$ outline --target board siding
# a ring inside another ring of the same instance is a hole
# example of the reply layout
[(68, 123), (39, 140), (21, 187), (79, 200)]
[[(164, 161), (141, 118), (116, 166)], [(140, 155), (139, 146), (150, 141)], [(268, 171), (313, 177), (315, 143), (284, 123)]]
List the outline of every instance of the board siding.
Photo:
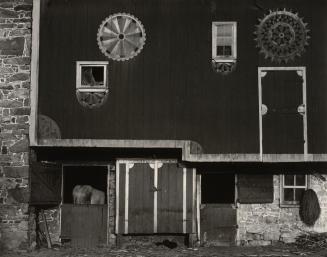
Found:
[(125, 187), (126, 169), (126, 164), (119, 164), (119, 210), (118, 229), (118, 234), (124, 234), (125, 230), (124, 231), (125, 225)]
[(162, 167), (158, 171), (158, 233), (183, 233), (183, 168), (178, 168), (176, 163), (164, 163)]
[(128, 226), (128, 233), (132, 234), (137, 233), (149, 234), (154, 232), (153, 227), (153, 191), (153, 181), (154, 171), (148, 163), (135, 163), (131, 169), (130, 167), (129, 180), (129, 199)]
[[(266, 60), (255, 46), (253, 33), (258, 18), (263, 18), (263, 13), (254, 5), (252, 0), (144, 0), (137, 2), (130, 0), (99, 0), (95, 2), (86, 0), (56, 1), (41, 1), (40, 34), (40, 55), (39, 98), (38, 113), (51, 117), (60, 127), (62, 138), (67, 139), (77, 138), (84, 139), (185, 139), (197, 141), (207, 153), (259, 153), (258, 105), (257, 92), (257, 67), (278, 66), (284, 65)], [(144, 25), (147, 36), (144, 48), (139, 55), (129, 61), (121, 62), (109, 61), (109, 99), (100, 109), (88, 110), (78, 104), (75, 94), (75, 61), (106, 61), (107, 59), (100, 51), (96, 42), (97, 28), (108, 15), (119, 12), (126, 12), (135, 15)], [(311, 37), (307, 50), (303, 55), (288, 63), (293, 66), (307, 66), (308, 102), (308, 143), (310, 153), (327, 153), (327, 122), (323, 117), (327, 117), (327, 104), (325, 100), (327, 76), (326, 52), (324, 47), (327, 42), (327, 25), (325, 18), (327, 7), (326, 1), (291, 0), (282, 2), (264, 2), (264, 8), (274, 10), (283, 8), (296, 10), (308, 25)], [(238, 55), (236, 71), (227, 76), (222, 76), (213, 72), (211, 65), (211, 22), (223, 20), (237, 21), (237, 40)], [(93, 126), (100, 121), (102, 126)]]
[(274, 175), (268, 174), (237, 174), (238, 197), (238, 201), (245, 204), (258, 203), (272, 203), (274, 199), (273, 176)]
[(262, 79), (262, 103), (267, 106), (268, 110), (266, 114), (262, 116), (263, 144), (263, 154), (283, 154), (294, 153), (303, 154), (304, 152), (304, 147), (303, 116), (296, 111), (300, 105), (305, 104), (303, 101), (303, 78), (298, 75), (296, 71), (268, 71)]
[(59, 204), (61, 201), (61, 196), (62, 174), (62, 166), (58, 164), (42, 163), (33, 162), (31, 165), (31, 174), (30, 172), (31, 187), (30, 204), (34, 205), (47, 204)]
[[(70, 239), (73, 247), (78, 247), (89, 248), (97, 246), (106, 243), (107, 229), (107, 205), (81, 205), (65, 204), (61, 206), (62, 212), (62, 221), (61, 238)], [(86, 234), (85, 231), (89, 231)]]

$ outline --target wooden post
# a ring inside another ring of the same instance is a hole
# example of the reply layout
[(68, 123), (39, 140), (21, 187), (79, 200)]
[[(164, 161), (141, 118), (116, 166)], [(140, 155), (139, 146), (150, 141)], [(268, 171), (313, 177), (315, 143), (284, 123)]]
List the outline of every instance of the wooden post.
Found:
[(52, 246), (51, 239), (49, 234), (47, 222), (46, 217), (44, 213), (44, 212), (43, 208), (41, 211), (42, 219), (43, 217), (45, 231), (47, 243), (48, 244), (48, 248), (52, 248)]

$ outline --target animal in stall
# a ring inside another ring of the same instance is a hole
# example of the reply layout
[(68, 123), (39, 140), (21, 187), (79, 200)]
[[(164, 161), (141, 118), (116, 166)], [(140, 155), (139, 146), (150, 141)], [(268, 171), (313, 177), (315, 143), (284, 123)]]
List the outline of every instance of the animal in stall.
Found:
[(105, 202), (105, 194), (103, 191), (96, 189), (89, 185), (76, 185), (73, 190), (73, 198), (74, 204), (104, 204)]

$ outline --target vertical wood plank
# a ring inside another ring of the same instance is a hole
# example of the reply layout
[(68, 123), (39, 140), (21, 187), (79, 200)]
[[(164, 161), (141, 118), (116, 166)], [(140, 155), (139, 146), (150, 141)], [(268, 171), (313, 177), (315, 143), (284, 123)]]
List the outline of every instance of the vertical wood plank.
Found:
[(157, 214), (158, 208), (157, 204), (158, 202), (158, 161), (155, 161), (154, 170), (154, 212), (154, 227), (153, 232), (156, 233), (157, 233), (158, 229), (158, 212)]
[(107, 216), (107, 223), (105, 224), (106, 230), (106, 244), (109, 245), (109, 240), (111, 232), (110, 227), (110, 165), (108, 165), (107, 168), (107, 208), (106, 212)]
[(119, 213), (118, 234), (123, 234), (124, 232), (124, 228), (125, 224), (124, 219), (125, 221), (125, 181), (126, 169), (126, 165), (125, 163), (121, 163), (120, 165), (119, 163), (119, 200), (118, 204), (119, 208)]
[(198, 241), (201, 241), (201, 234), (200, 219), (201, 221), (200, 212), (200, 205), (201, 199), (200, 201), (201, 193), (201, 175), (197, 175), (196, 178), (196, 194), (197, 192), (196, 201), (196, 213), (197, 219), (197, 233)]
[(187, 208), (186, 210), (187, 206), (186, 198), (187, 194), (187, 185), (186, 181), (187, 177), (187, 172), (186, 168), (183, 168), (183, 186), (182, 190), (183, 200), (183, 221), (182, 219), (183, 225), (183, 233), (186, 233), (187, 217), (186, 218)]
[(124, 226), (124, 233), (127, 234), (128, 234), (128, 221), (129, 203), (129, 171), (131, 167), (133, 164), (128, 163), (126, 166), (125, 181), (125, 209)]

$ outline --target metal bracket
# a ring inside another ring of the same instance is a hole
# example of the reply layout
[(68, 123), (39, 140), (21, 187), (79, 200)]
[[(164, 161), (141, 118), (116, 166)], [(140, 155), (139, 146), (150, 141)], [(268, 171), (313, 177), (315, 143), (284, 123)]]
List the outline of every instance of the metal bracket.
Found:
[(305, 104), (302, 104), (298, 106), (297, 111), (300, 115), (305, 115), (306, 111), (306, 109)]
[(262, 104), (261, 107), (261, 114), (262, 116), (267, 114), (268, 110), (268, 107), (264, 104)]

